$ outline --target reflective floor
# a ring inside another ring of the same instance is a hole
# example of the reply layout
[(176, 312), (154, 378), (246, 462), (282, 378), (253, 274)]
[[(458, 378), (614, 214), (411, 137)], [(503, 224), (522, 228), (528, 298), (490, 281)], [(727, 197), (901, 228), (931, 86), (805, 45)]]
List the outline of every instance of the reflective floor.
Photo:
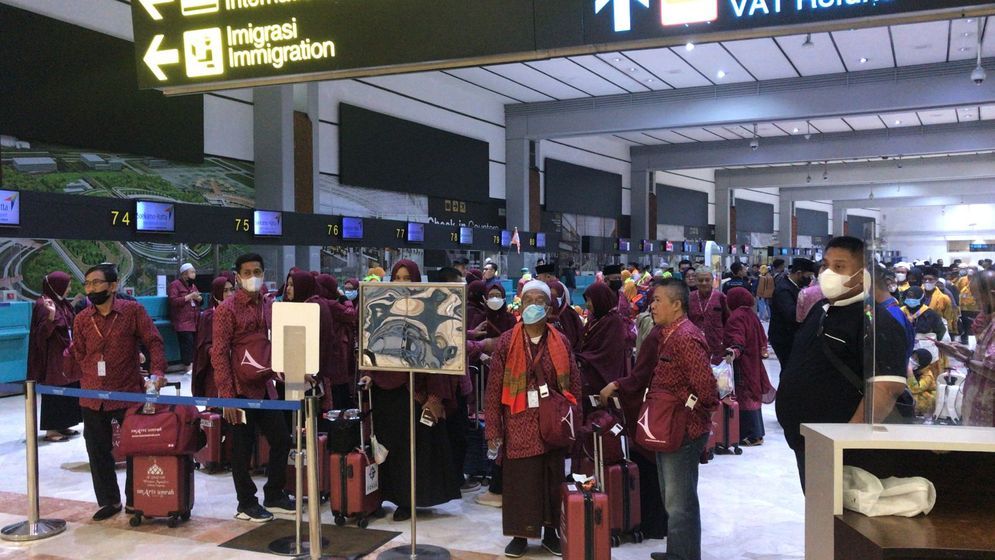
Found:
[[(171, 530), (163, 523), (146, 523), (137, 528), (128, 527), (128, 517), (122, 514), (102, 523), (89, 520), (96, 509), (83, 441), (79, 436), (66, 443), (41, 443), (39, 450), (41, 506), (42, 517), (62, 518), (70, 522), (66, 533), (31, 544), (0, 543), (0, 559), (150, 559), (195, 558), (201, 560), (274, 557), (267, 555), (235, 551), (215, 545), (254, 528), (254, 524), (234, 520), (235, 507), (234, 488), (229, 474), (196, 474), (196, 503), (191, 522)], [(747, 448), (741, 456), (721, 455), (701, 468), (699, 492), (701, 499), (704, 559), (782, 560), (803, 558), (803, 502), (792, 452), (787, 448), (774, 414), (773, 404), (763, 410), (767, 433), (764, 446)], [(501, 557), (508, 539), (500, 533), (501, 510), (474, 504), (474, 494), (465, 494), (462, 499), (419, 513), (418, 542), (443, 546), (451, 550), (454, 558), (480, 560)], [(0, 525), (6, 525), (24, 519), (26, 508), (23, 397), (0, 398), (0, 446)], [(665, 550), (665, 540), (649, 540), (638, 545), (626, 543), (612, 551), (613, 560), (648, 559), (650, 552)], [(384, 548), (409, 543), (409, 522), (395, 523), (388, 518), (371, 522), (371, 527), (404, 532)], [(767, 367), (775, 386), (780, 368), (775, 360), (768, 360)], [(527, 557), (552, 557), (535, 543)], [(326, 505), (322, 514), (323, 522), (332, 523), (332, 516)], [(123, 488), (125, 474), (119, 470), (120, 483)]]

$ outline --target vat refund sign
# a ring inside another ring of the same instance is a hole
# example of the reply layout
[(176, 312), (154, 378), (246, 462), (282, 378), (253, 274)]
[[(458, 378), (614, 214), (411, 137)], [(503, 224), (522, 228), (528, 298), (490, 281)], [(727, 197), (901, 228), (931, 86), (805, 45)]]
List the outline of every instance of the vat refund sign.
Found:
[(933, 19), (993, 11), (994, 0), (444, 0), (132, 0), (132, 9), (139, 87), (163, 89), (166, 93), (185, 93), (221, 89), (459, 67), (678, 44), (691, 36), (703, 42), (721, 32), (723, 38), (748, 36), (751, 30), (791, 26), (839, 21), (838, 28), (900, 21), (911, 12)]

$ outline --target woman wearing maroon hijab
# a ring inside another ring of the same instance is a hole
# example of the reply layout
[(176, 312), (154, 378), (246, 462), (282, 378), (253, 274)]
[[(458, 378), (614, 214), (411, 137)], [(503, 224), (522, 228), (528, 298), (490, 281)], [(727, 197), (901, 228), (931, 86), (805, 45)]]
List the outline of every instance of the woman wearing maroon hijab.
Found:
[(754, 298), (748, 289), (736, 287), (730, 290), (727, 295), (727, 302), (730, 314), (724, 333), (727, 353), (732, 355), (735, 378), (735, 393), (740, 407), (740, 435), (742, 439), (742, 445), (750, 446), (761, 445), (765, 434), (761, 408), (764, 403), (773, 402), (774, 390), (769, 380), (763, 361), (767, 354), (768, 341), (763, 328), (754, 310)]
[(191, 389), (192, 395), (204, 397), (217, 397), (218, 393), (214, 383), (214, 371), (211, 361), (210, 354), (213, 343), (213, 316), (217, 306), (228, 296), (234, 293), (237, 284), (230, 276), (222, 274), (212, 281), (210, 300), (208, 309), (201, 313), (198, 319), (197, 332), (192, 370)]
[(485, 283), (481, 280), (472, 280), (467, 287), (467, 303), (466, 307), (467, 311), (466, 326), (468, 332), (475, 330), (480, 324), (484, 322), (487, 309), (485, 302), (487, 289)]
[[(319, 371), (316, 377), (328, 390), (331, 384), (328, 380), (333, 378), (332, 369), (336, 363), (335, 356), (336, 351), (334, 325), (332, 314), (326, 299), (318, 293), (326, 289), (318, 285), (318, 275), (299, 269), (288, 274), (287, 280), (285, 284), (284, 301), (295, 303), (315, 303), (319, 305), (319, 339), (320, 343), (319, 358)], [(332, 397), (329, 391), (324, 391), (325, 397), (322, 403), (322, 408), (329, 409), (333, 406)]]
[[(66, 300), (71, 280), (69, 274), (55, 270), (44, 277), (42, 283), (43, 295), (35, 300), (30, 330), (30, 341), (28, 357), (28, 378), (43, 384), (61, 386), (79, 387), (79, 379), (72, 370), (70, 360), (63, 360), (64, 353), (71, 341), (70, 329), (75, 315), (71, 303)], [(56, 442), (64, 441), (79, 432), (69, 429), (82, 421), (78, 400), (74, 398), (49, 395), (43, 395), (41, 401), (40, 427), (47, 432), (44, 440)]]
[(484, 333), (482, 338), (492, 338), (501, 336), (503, 333), (515, 327), (517, 320), (507, 309), (506, 293), (503, 287), (499, 284), (494, 284), (488, 290), (485, 302), (486, 308), (484, 321), (477, 329), (483, 328)]
[(322, 405), (334, 409), (346, 409), (354, 407), (356, 360), (354, 353), (357, 323), (355, 310), (339, 292), (337, 280), (330, 274), (319, 274), (316, 279), (320, 298), (319, 302), (328, 312), (331, 322), (331, 337), (327, 354), (327, 360), (322, 362), (322, 370), (328, 374), (323, 377), (326, 393), (326, 402)]
[(558, 280), (551, 280), (547, 282), (550, 287), (554, 300), (551, 304), (547, 317), (547, 321), (554, 326), (567, 337), (570, 343), (570, 348), (575, 352), (579, 352), (584, 328), (584, 324), (580, 317), (570, 304), (565, 294), (566, 290), (563, 284)]
[(630, 369), (631, 353), (626, 342), (627, 327), (624, 320), (617, 311), (618, 297), (606, 283), (594, 283), (585, 290), (584, 296), (590, 311), (588, 322), (585, 327), (577, 356), (582, 372), (584, 396), (598, 394), (603, 387), (621, 377), (625, 376)]
[[(389, 449), (388, 459), (380, 465), (380, 488), (383, 500), (392, 502), (398, 506), (392, 518), (396, 521), (408, 520), (411, 516), (410, 487), (409, 422), (416, 422), (416, 507), (432, 507), (461, 497), (460, 488), (464, 481), (462, 473), (456, 472), (446, 418), (446, 409), (456, 402), (452, 378), (445, 375), (416, 374), (414, 392), (416, 404), (413, 418), (409, 416), (409, 372), (371, 371), (360, 382), (372, 382), (372, 401), (378, 412), (373, 416), (374, 430), (380, 443)], [(403, 259), (396, 262), (391, 271), (391, 282), (422, 282), (418, 265), (411, 260)], [(423, 409), (427, 409), (435, 422), (431, 428), (420, 421)]]

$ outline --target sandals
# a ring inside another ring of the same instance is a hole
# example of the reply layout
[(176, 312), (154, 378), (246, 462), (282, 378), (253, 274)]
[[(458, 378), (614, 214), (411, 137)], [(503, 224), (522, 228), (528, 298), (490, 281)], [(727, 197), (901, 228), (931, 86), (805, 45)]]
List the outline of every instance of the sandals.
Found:
[(69, 437), (61, 434), (55, 435), (47, 435), (43, 437), (43, 441), (50, 442), (64, 442), (69, 441)]
[(753, 439), (749, 438), (745, 438), (740, 442), (740, 446), (747, 447), (759, 446), (763, 445), (763, 438), (757, 438)]
[(59, 430), (58, 432), (62, 435), (68, 437), (77, 436), (81, 433), (79, 431), (71, 429), (65, 429), (63, 430)]

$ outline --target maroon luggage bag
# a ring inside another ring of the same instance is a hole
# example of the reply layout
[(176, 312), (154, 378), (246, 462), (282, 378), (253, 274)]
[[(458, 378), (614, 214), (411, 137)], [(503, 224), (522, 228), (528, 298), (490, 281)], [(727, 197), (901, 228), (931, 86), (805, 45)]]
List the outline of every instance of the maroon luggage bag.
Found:
[[(318, 433), (317, 444), (318, 449), (316, 454), (318, 461), (319, 496), (322, 501), (326, 500), (330, 493), (330, 480), (328, 464), (327, 435), (323, 433)], [(290, 495), (296, 495), (296, 443), (294, 443), (288, 458), (286, 490)], [(306, 469), (310, 459), (308, 451), (304, 449), (303, 454), (302, 466), (305, 470), (302, 477), (302, 494), (305, 499), (308, 495), (308, 479)]]
[(714, 440), (714, 454), (729, 454), (742, 455), (742, 450), (740, 446), (740, 419), (738, 403), (732, 395), (720, 400), (720, 406), (712, 413), (712, 419)]
[[(372, 453), (367, 443), (361, 422), (361, 447), (347, 453), (332, 453), (329, 457), (326, 471), (329, 473), (330, 483), (329, 503), (336, 525), (344, 525), (348, 517), (356, 517), (358, 527), (366, 528), (370, 517), (380, 515), (382, 501), (379, 486), (379, 468), (372, 458)], [(360, 409), (363, 409), (363, 392), (371, 398), (371, 394), (368, 389), (358, 391)], [(372, 403), (369, 399), (370, 411), (372, 413)]]
[(561, 492), (562, 500), (560, 534), (563, 560), (610, 560), (612, 547), (610, 504), (608, 495), (604, 493), (603, 478), (603, 449), (600, 434), (602, 428), (596, 425), (592, 426), (595, 433), (594, 460), (595, 478), (587, 483), (569, 482), (563, 484)]
[(194, 455), (196, 467), (204, 472), (211, 474), (224, 471), (229, 465), (232, 445), (230, 427), (221, 415), (211, 409), (200, 412), (200, 426), (206, 437), (206, 445)]
[(178, 522), (189, 520), (194, 501), (194, 469), (192, 455), (167, 455), (163, 456), (132, 456), (133, 482), (133, 502), (134, 514), (129, 522), (132, 527), (138, 527), (144, 518), (168, 518), (168, 526), (172, 528), (177, 526)]

